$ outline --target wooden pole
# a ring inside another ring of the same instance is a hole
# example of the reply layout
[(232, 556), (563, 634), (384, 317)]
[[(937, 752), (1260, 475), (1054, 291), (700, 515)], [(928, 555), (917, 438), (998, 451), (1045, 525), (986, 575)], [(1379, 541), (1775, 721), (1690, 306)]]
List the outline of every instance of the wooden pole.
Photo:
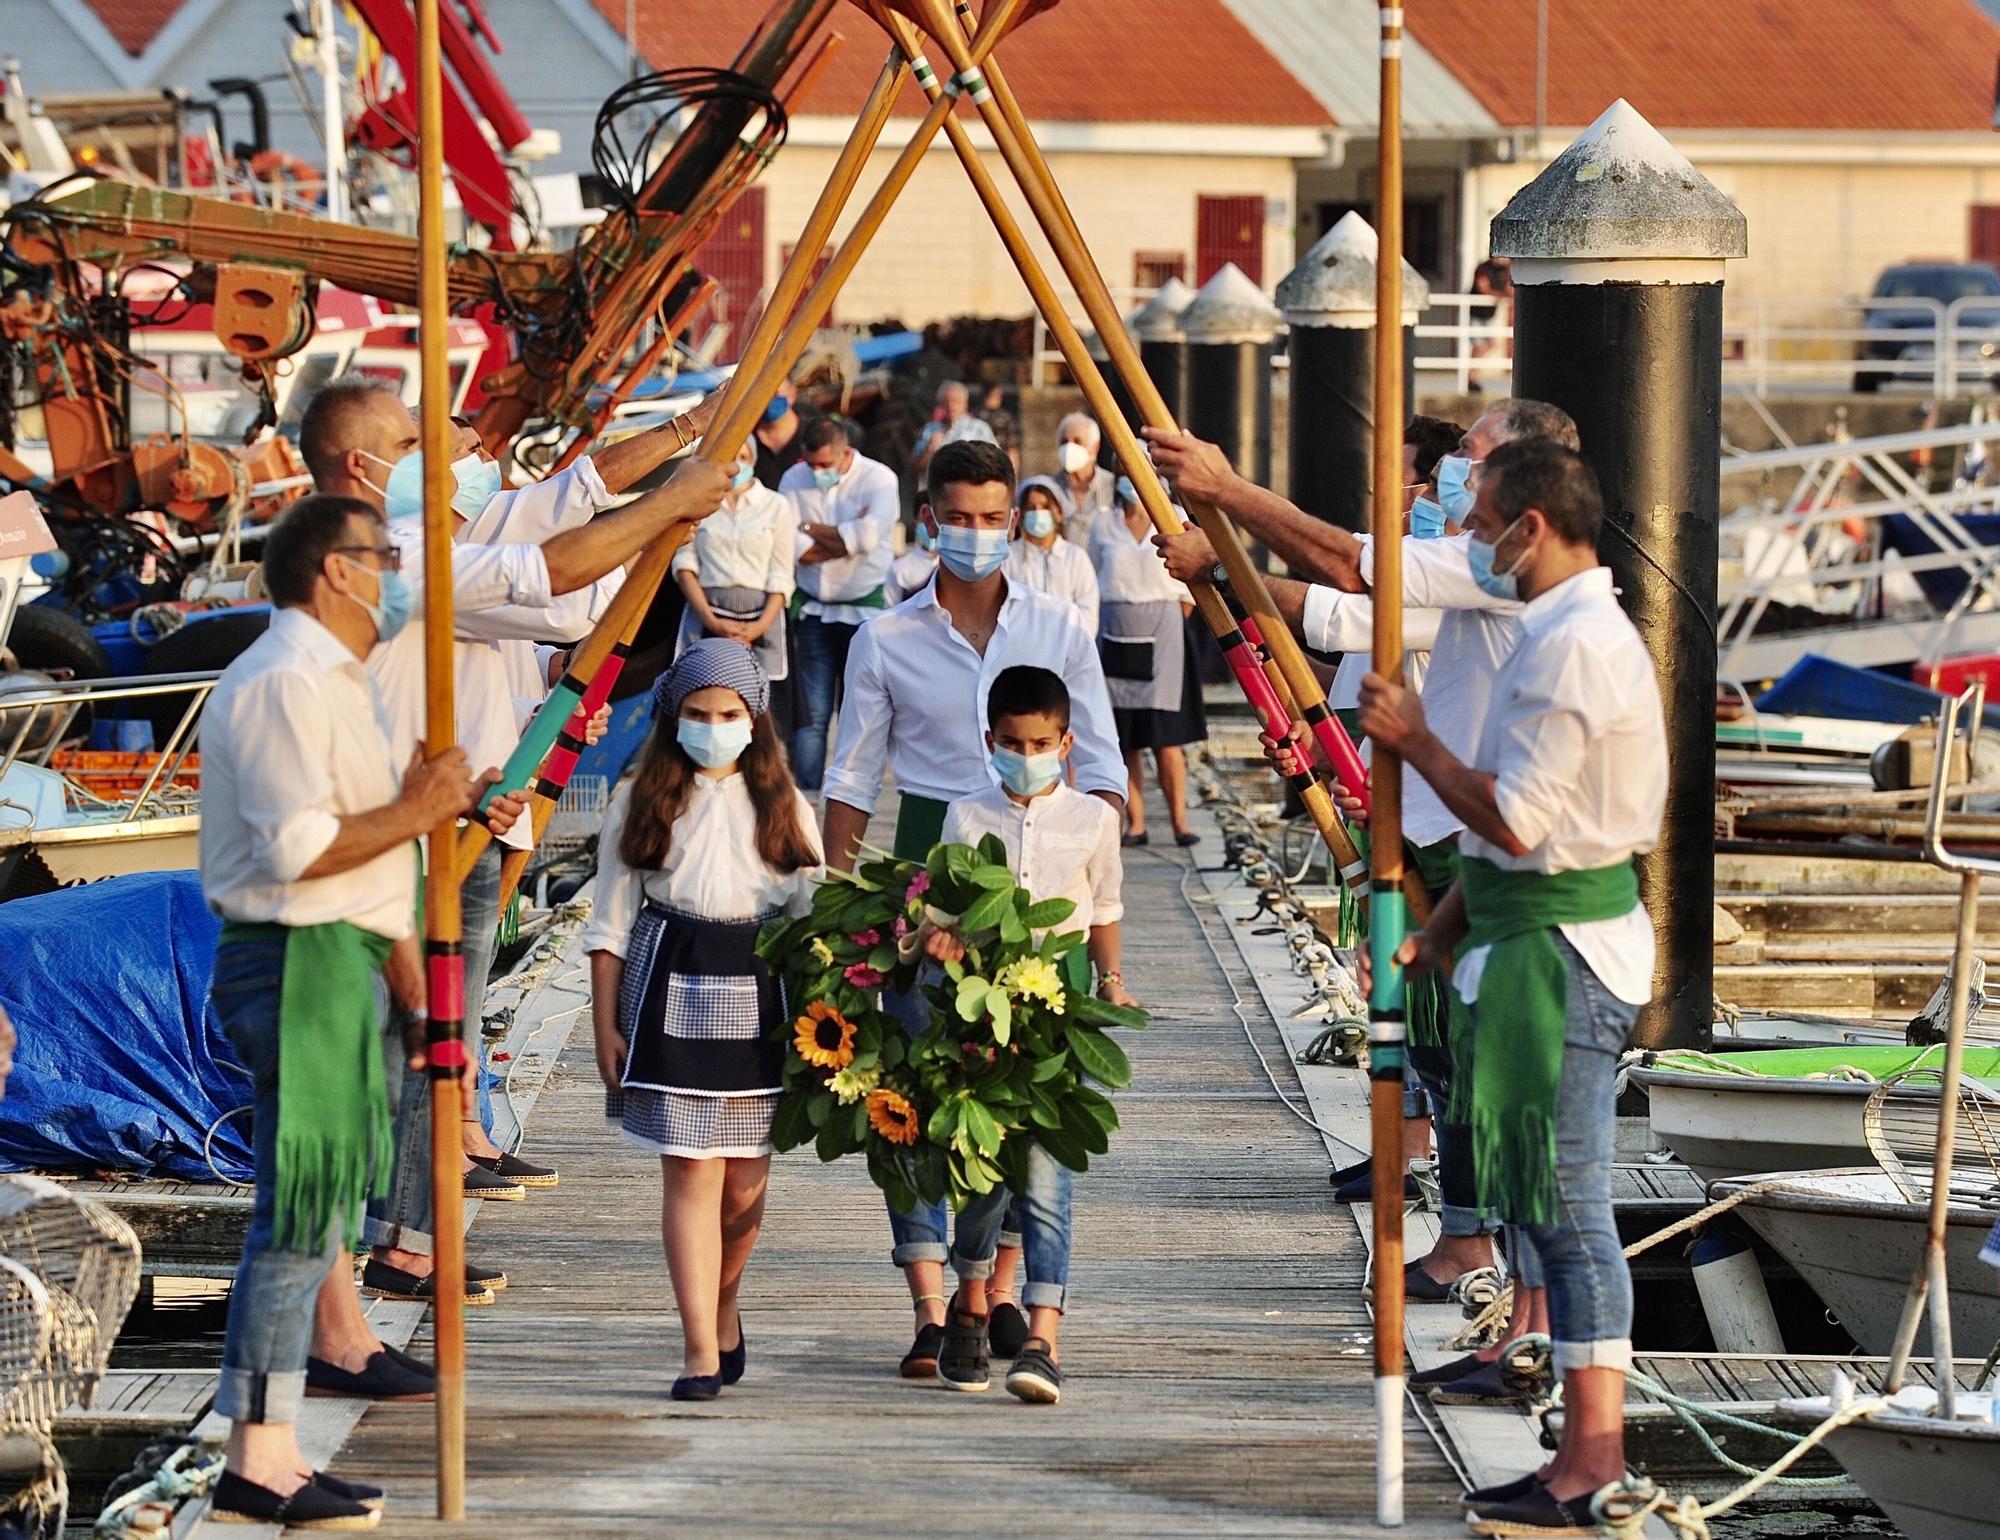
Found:
[[(436, 1444), (437, 1514), (444, 1521), (461, 1520), (465, 1511), (465, 1384), (463, 1192), (460, 1116), (465, 1061), (460, 902), (453, 861), (454, 821), (448, 820), (430, 835), (424, 896), (428, 1008), (427, 1046), (432, 1103), (433, 1277), (436, 1348)], [(417, 94), (419, 119), (419, 295), (424, 481), (424, 620), (427, 751), (435, 756), (456, 745), (452, 552), (450, 392), (447, 353), (450, 317), (446, 264), (439, 0), (418, 0)]]
[[(1402, 1196), (1402, 1095), (1405, 1053), (1405, 980), (1395, 957), (1406, 935), (1401, 760), (1378, 743), (1372, 769), (1371, 857), (1369, 1074), (1371, 1098), (1376, 1456), (1378, 1525), (1400, 1527), (1404, 1516), (1404, 1212)], [(1381, 10), (1378, 182), (1376, 202), (1378, 237), (1372, 475), (1372, 525), (1374, 536), (1373, 672), (1400, 685), (1404, 680), (1401, 475), (1401, 427), (1404, 417), (1402, 303), (1403, 188), (1401, 126), (1402, 9), (1387, 3)]]
[[(919, 166), (949, 111), (949, 97), (934, 103), (809, 292), (797, 300), (890, 113), (905, 69), (927, 74), (930, 65), (894, 49), (859, 119), (755, 330), (742, 364), (726, 383), (702, 452), (715, 460), (732, 455), (748, 436), (764, 406), (804, 353), (824, 316)], [(628, 647), (690, 526), (682, 524), (644, 551), (593, 633), (573, 652), (565, 675), (530, 725), (494, 791), (525, 789), (613, 649)], [(971, 47), (983, 59), (1008, 28), (1026, 0), (997, 0)], [(490, 835), (475, 822), (459, 845), (458, 868), (465, 871)], [(537, 796), (560, 797), (568, 770), (558, 784), (550, 777), (535, 788)]]
[[(967, 175), (1119, 459), (1131, 477), (1154, 527), (1167, 535), (1178, 533), (1185, 527), (1114, 398), (1109, 383), (1094, 360), (966, 129), (956, 116), (946, 116), (943, 127)], [(1270, 677), (1223, 594), (1207, 581), (1189, 585), (1204, 621), (1217, 638), (1236, 677), (1266, 730), (1282, 737), (1294, 719), (1283, 702), (1284, 680)], [(1339, 866), (1362, 882), (1359, 854), (1325, 787), (1307, 773), (1290, 779)], [(920, 40), (913, 25), (901, 14), (873, 0), (868, 9), (907, 53), (920, 53)], [(924, 88), (934, 103), (947, 98), (935, 75), (925, 76)]]

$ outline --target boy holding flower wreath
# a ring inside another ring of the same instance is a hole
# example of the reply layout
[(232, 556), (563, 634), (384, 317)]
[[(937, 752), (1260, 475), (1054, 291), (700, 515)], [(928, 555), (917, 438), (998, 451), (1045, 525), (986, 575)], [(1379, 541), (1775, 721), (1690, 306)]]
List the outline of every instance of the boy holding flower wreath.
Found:
[[(1060, 677), (1042, 668), (1014, 665), (996, 676), (988, 697), (986, 743), (999, 784), (952, 802), (943, 827), (943, 843), (975, 846), (991, 835), (1003, 844), (1011, 876), (1034, 900), (1067, 899), (1075, 908), (1056, 928), (1088, 932), (1088, 947), (1069, 951), (1058, 962), (1017, 964), (1016, 990), (1041, 997), (1055, 1010), (1065, 994), (1088, 994), (1093, 964), (1101, 997), (1115, 1005), (1135, 1006), (1120, 973), (1121, 820), (1111, 805), (1065, 784), (1066, 763), (1073, 747), (1069, 693)], [(950, 1309), (937, 1366), (940, 1380), (957, 1391), (984, 1391), (990, 1384), (987, 1289), (1004, 1220), (1020, 1232), (1027, 1281), (1020, 1297), (1029, 1310), (1028, 1334), (1005, 1380), (1007, 1391), (1027, 1403), (1056, 1404), (1062, 1395), (1057, 1340), (1067, 1294), (1073, 1175), (1038, 1143), (1030, 1147), (1025, 1188), (1016, 1195), (997, 1187), (958, 1214), (951, 1260), (961, 1282)], [(939, 964), (963, 961), (966, 945), (949, 924), (927, 919), (920, 945)]]

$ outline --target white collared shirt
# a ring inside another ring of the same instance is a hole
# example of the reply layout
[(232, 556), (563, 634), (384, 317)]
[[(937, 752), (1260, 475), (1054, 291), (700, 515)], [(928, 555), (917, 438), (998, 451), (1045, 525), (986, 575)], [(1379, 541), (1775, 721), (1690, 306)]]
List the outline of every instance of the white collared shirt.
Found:
[(458, 532), (460, 542), (480, 545), (541, 544), (555, 534), (581, 525), (618, 499), (606, 487), (591, 457), (584, 455), (566, 469), (544, 479), (497, 492)]
[(201, 717), (198, 737), (205, 783), (198, 855), (204, 898), (223, 919), (301, 927), (344, 921), (393, 940), (412, 934), (418, 865), (414, 843), (396, 847), (347, 872), (311, 879), (301, 875), (335, 842), (342, 816), (371, 812), (396, 800), (406, 757), (393, 756), (379, 694), (362, 662), (324, 626), (300, 609), (275, 609), (268, 630), (224, 671)]
[(987, 695), (995, 675), (1010, 665), (1045, 667), (1063, 680), (1071, 696), (1071, 728), (1077, 740), (1070, 760), (1079, 791), (1125, 794), (1127, 783), (1097, 649), (1072, 605), (1010, 582), (983, 657), (952, 625), (950, 614), (937, 600), (935, 581), (860, 629), (850, 649), (838, 729), (823, 787), (823, 798), (873, 813), (887, 766), (902, 791), (948, 803), (997, 783), (984, 743)]
[[(1472, 766), (1496, 775), (1496, 800), (1502, 820), (1528, 852), (1514, 857), (1467, 830), (1462, 855), (1483, 858), (1506, 870), (1552, 873), (1603, 868), (1654, 848), (1664, 812), (1669, 773), (1662, 708), (1653, 664), (1636, 629), (1618, 604), (1609, 569), (1596, 566), (1529, 601), (1520, 614), (1520, 641), (1502, 673)], [(1613, 995), (1636, 1006), (1651, 999), (1655, 954), (1653, 926), (1642, 906), (1619, 918), (1559, 927)], [(1476, 948), (1459, 962), (1454, 981), (1465, 1000), (1474, 1000), (1489, 948)]]
[(792, 498), (755, 483), (723, 504), (696, 526), (693, 536), (677, 550), (672, 566), (673, 573), (692, 572), (703, 589), (738, 588), (789, 597), (794, 589), (798, 516)]
[(1121, 507), (1114, 506), (1092, 527), (1090, 553), (1095, 568), (1102, 603), (1135, 604), (1170, 600), (1186, 604), (1193, 601), (1188, 587), (1171, 576), (1158, 549), (1151, 543), (1153, 531), (1149, 523), (1136, 537), (1131, 531)]
[[(1470, 535), (1402, 541), (1404, 600), (1410, 611), (1432, 608), (1440, 613), (1421, 696), (1428, 725), (1444, 746), (1463, 763), (1473, 763), (1501, 666), (1517, 644), (1520, 603), (1487, 596), (1473, 581), (1465, 551)], [(1459, 833), (1465, 826), (1419, 774), (1406, 775), (1403, 812), (1405, 838), (1416, 847), (1429, 846)], [(1363, 536), (1361, 562), (1364, 579), (1373, 584), (1373, 537)]]
[(1081, 548), (1059, 536), (1046, 551), (1023, 536), (1011, 543), (1005, 568), (1010, 581), (1071, 602), (1078, 610), (1087, 630), (1093, 637), (1098, 633), (1099, 609), (1099, 587), (1095, 571), (1087, 554)]
[(885, 585), (885, 596), (890, 606), (897, 604), (929, 583), (938, 568), (938, 559), (934, 553), (913, 545), (892, 563)]
[(883, 588), (893, 557), (893, 530), (900, 517), (900, 488), (893, 470), (855, 450), (853, 460), (834, 487), (824, 490), (815, 485), (812, 467), (801, 461), (786, 470), (778, 489), (793, 500), (800, 529), (795, 554), (802, 556), (811, 543), (803, 531), (807, 524), (830, 524), (837, 527), (848, 555), (819, 563), (796, 565), (796, 587), (808, 597), (800, 613), (834, 623), (859, 624), (882, 612), (878, 608), (854, 604)]
[[(1372, 670), (1373, 604), (1371, 595), (1345, 593), (1320, 584), (1307, 588), (1301, 631), (1308, 646), (1322, 653), (1342, 655), (1326, 697), (1334, 710), (1351, 709), (1359, 705), (1361, 680)], [(1405, 682), (1408, 688), (1422, 689), (1442, 612), (1430, 609), (1406, 609), (1403, 616)], [(1360, 746), (1364, 763), (1370, 758), (1366, 742)]]
[[(755, 842), (756, 817), (746, 778), (740, 773), (720, 778), (695, 775), (685, 807), (674, 823), (666, 864), (656, 871), (628, 867), (620, 851), (633, 783), (628, 780), (616, 794), (601, 826), (594, 905), (582, 937), (586, 952), (607, 951), (622, 958), (643, 904), (648, 900), (702, 919), (743, 922), (778, 910), (793, 915), (808, 913), (820, 868), (809, 867), (785, 876), (775, 872), (756, 856)], [(821, 848), (812, 806), (794, 790), (799, 824), (816, 852)]]
[(1122, 917), (1121, 817), (1108, 803), (1059, 782), (1042, 795), (1018, 803), (998, 784), (951, 803), (943, 828), (942, 842), (976, 845), (987, 834), (997, 835), (1007, 850), (1009, 870), (1034, 901), (1065, 898), (1076, 905), (1073, 915), (1052, 928), (1059, 933), (1117, 923)]
[[(473, 773), (503, 766), (521, 737), (512, 683), (493, 612), (505, 606), (518, 618), (513, 634), (525, 642), (544, 638), (540, 626), (551, 602), (548, 570), (538, 545), (482, 546), (455, 541), (452, 548), (454, 625), (454, 699), (458, 741), (469, 756)], [(422, 612), (424, 530), (420, 520), (400, 520), (389, 525), (389, 538), (403, 554), (403, 569), (418, 597), (416, 612), (400, 634), (371, 651), (367, 665), (381, 692), (389, 723), (390, 746), (398, 767), (407, 763), (426, 734), (425, 663)], [(532, 846), (532, 829), (524, 818), (499, 839), (515, 849)]]
[(1094, 470), (1089, 486), (1079, 492), (1067, 473), (1058, 469), (1051, 477), (1064, 504), (1064, 538), (1071, 540), (1087, 552), (1093, 532), (1101, 516), (1115, 509), (1115, 493), (1116, 477), (1110, 469), (1099, 465)]

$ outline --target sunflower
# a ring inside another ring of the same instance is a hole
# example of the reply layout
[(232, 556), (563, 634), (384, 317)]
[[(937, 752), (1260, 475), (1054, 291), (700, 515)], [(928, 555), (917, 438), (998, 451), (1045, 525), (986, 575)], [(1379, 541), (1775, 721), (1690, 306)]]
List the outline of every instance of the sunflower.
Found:
[(917, 1114), (910, 1102), (898, 1092), (887, 1088), (878, 1088), (868, 1094), (867, 1109), (870, 1124), (875, 1132), (892, 1144), (909, 1145), (916, 1143), (919, 1131)]
[(818, 1068), (838, 1070), (848, 1065), (854, 1057), (855, 1026), (835, 1008), (824, 1001), (815, 1001), (807, 1007), (806, 1013), (795, 1021), (794, 1046), (803, 1061)]

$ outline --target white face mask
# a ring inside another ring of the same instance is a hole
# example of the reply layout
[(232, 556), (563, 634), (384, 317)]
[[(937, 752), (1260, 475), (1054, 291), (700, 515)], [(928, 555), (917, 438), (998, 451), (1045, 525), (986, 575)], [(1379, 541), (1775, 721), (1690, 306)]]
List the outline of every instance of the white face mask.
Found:
[(1063, 443), (1058, 450), (1059, 463), (1064, 472), (1073, 476), (1081, 474), (1085, 469), (1095, 463), (1096, 455), (1084, 445), (1072, 441)]

